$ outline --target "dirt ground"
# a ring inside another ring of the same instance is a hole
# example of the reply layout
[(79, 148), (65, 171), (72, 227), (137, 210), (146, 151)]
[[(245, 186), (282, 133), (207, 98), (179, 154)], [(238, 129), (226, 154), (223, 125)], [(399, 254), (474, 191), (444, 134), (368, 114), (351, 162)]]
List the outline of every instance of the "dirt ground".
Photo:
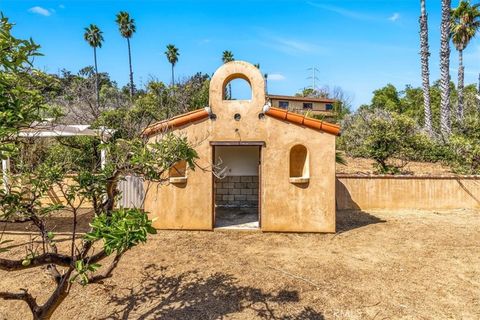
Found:
[[(283, 234), (231, 231), (213, 232), (163, 231), (152, 237), (148, 243), (137, 247), (126, 254), (112, 277), (103, 283), (83, 287), (75, 285), (70, 294), (54, 315), (54, 319), (400, 319), (480, 319), (480, 211), (458, 210), (445, 212), (404, 211), (400, 212), (371, 212), (347, 211), (338, 212), (338, 234)], [(20, 272), (0, 272), (0, 291), (27, 288), (42, 301), (46, 296), (41, 293), (50, 287), (50, 280), (43, 270), (33, 269)], [(0, 301), (0, 319), (29, 319), (29, 313), (23, 302)], [(8, 226), (5, 238), (15, 240), (11, 253), (21, 255), (24, 251), (20, 244), (30, 239), (23, 231)]]
[[(445, 166), (440, 163), (435, 163), (415, 162), (407, 162), (405, 166), (401, 170), (401, 174), (416, 175), (424, 175), (428, 174), (435, 175), (454, 175), (449, 167)], [(345, 160), (347, 161), (347, 166), (338, 164), (337, 163), (336, 170), (337, 173), (353, 174), (367, 174), (374, 173), (375, 170), (373, 166), (374, 160), (370, 159), (358, 158), (353, 158), (345, 156)], [(404, 164), (397, 160), (392, 160), (400, 166)]]

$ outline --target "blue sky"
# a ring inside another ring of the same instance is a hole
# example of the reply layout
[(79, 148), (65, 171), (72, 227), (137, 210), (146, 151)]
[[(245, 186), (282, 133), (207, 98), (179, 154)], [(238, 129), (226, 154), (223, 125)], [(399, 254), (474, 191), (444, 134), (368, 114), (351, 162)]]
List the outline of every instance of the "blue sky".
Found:
[[(269, 93), (292, 94), (311, 84), (309, 68), (314, 66), (319, 69), (317, 85), (340, 86), (354, 97), (354, 106), (369, 102), (373, 90), (390, 82), (401, 88), (406, 84), (420, 85), (418, 25), (419, 0), (370, 0), (252, 1), (190, 1), (120, 0), (46, 1), (0, 0), (0, 10), (16, 24), (14, 31), (17, 37), (31, 37), (40, 45), (45, 56), (35, 59), (36, 67), (55, 74), (63, 67), (74, 72), (93, 63), (92, 50), (83, 39), (84, 27), (96, 23), (104, 32), (105, 43), (98, 53), (100, 71), (108, 72), (121, 86), (128, 82), (128, 72), (126, 42), (119, 34), (114, 19), (118, 11), (126, 9), (136, 21), (137, 31), (132, 40), (132, 49), (135, 83), (140, 86), (152, 78), (168, 82), (170, 78), (170, 67), (164, 55), (166, 44), (173, 43), (180, 49), (180, 57), (176, 69), (176, 77), (183, 78), (199, 71), (211, 74), (220, 66), (222, 50), (231, 50), (237, 59), (261, 64), (262, 72), (269, 74)], [(427, 1), (429, 16), (432, 81), (439, 76), (438, 60), (440, 13), (440, 1)], [(476, 38), (465, 52), (466, 83), (476, 83), (480, 59), (480, 43)], [(457, 65), (457, 54), (452, 46), (452, 79), (456, 79)], [(451, 1), (455, 7), (459, 1)]]

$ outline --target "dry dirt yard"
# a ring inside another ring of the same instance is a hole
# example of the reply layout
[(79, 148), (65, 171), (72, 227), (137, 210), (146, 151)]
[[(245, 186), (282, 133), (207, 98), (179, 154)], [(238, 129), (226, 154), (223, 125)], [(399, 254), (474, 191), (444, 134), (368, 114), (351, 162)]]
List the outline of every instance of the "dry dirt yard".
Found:
[[(280, 234), (231, 231), (215, 232), (161, 231), (147, 243), (130, 251), (121, 262), (113, 277), (101, 284), (89, 285), (84, 288), (76, 285), (54, 316), (57, 319), (480, 319), (480, 211), (456, 210), (445, 212), (404, 211), (400, 212), (338, 212), (338, 234)], [(43, 270), (33, 269), (21, 272), (8, 273), (0, 271), (0, 290), (16, 290), (28, 286), (32, 293), (44, 299), (41, 292), (49, 287), (50, 280)], [(0, 301), (0, 319), (29, 319), (28, 309), (22, 302)], [(17, 234), (26, 228), (18, 227), (5, 237), (15, 240), (18, 245), (30, 236)], [(22, 254), (22, 247), (12, 247), (12, 253)]]

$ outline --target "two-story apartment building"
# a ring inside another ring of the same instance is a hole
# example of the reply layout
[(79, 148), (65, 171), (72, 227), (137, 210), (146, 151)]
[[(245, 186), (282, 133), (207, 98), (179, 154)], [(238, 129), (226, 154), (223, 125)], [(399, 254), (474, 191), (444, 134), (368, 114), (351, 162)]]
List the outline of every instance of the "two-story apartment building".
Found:
[(272, 106), (273, 107), (279, 108), (291, 111), (297, 113), (304, 113), (308, 112), (313, 115), (322, 115), (328, 117), (334, 116), (333, 109), (335, 100), (323, 98), (316, 98), (296, 96), (272, 95), (270, 93), (268, 96)]

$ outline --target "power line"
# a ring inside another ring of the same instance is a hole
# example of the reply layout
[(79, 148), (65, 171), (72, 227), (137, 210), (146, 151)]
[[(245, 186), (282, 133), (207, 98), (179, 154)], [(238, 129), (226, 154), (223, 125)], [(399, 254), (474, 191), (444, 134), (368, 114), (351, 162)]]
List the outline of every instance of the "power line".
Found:
[(314, 66), (315, 67), (308, 68), (307, 71), (311, 71), (312, 73), (313, 74), (305, 79), (313, 81), (312, 82), (312, 86), (310, 87), (314, 90), (317, 90), (317, 82), (319, 82), (319, 77), (318, 79), (317, 75), (320, 71)]

